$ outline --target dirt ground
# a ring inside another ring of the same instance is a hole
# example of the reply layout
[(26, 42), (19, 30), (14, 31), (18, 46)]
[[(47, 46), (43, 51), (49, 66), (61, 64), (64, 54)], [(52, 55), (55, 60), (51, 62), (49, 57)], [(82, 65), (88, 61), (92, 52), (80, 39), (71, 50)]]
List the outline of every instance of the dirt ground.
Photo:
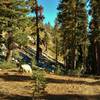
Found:
[[(45, 90), (47, 91), (47, 95), (45, 97), (46, 100), (100, 100), (100, 78), (98, 77), (82, 77), (60, 76), (55, 75), (51, 74), (47, 74), (46, 76), (48, 83)], [(28, 74), (21, 74), (16, 70), (0, 70), (0, 100), (32, 100), (32, 86), (33, 80), (32, 80), (30, 75)]]

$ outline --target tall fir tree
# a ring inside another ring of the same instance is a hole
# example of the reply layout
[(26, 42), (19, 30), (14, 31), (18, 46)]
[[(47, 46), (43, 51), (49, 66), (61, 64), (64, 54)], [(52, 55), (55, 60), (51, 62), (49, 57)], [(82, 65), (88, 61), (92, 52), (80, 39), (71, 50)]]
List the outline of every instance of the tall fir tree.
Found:
[(98, 0), (91, 0), (91, 9), (89, 13), (92, 17), (92, 19), (90, 25), (90, 34), (91, 32), (90, 36), (91, 46), (92, 47), (91, 50), (92, 66), (92, 72), (96, 74), (99, 74), (100, 76), (100, 12), (99, 14), (100, 10), (100, 1)]
[(87, 33), (87, 19), (86, 15), (85, 2), (86, 4), (85, 0), (79, 1), (81, 0), (61, 0), (61, 1), (58, 7), (59, 12), (58, 15), (58, 20), (61, 27), (62, 32), (63, 31), (61, 35), (62, 39), (62, 50), (64, 58), (64, 66), (68, 68), (75, 69), (77, 65), (78, 59), (78, 54), (79, 44), (81, 47), (81, 51), (83, 46), (82, 56), (83, 58), (81, 64), (82, 62), (85, 68), (86, 66), (85, 67), (86, 61), (86, 49)]

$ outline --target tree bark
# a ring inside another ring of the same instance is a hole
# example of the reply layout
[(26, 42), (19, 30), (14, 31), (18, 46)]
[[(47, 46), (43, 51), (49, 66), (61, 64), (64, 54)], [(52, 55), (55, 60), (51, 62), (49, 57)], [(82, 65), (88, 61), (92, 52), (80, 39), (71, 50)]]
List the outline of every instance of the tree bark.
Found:
[(12, 50), (8, 49), (7, 52), (6, 56), (6, 60), (7, 62), (11, 61), (12, 57)]
[(74, 59), (74, 70), (76, 68), (77, 64), (77, 60), (78, 54), (77, 56), (78, 52), (76, 48), (75, 50), (75, 54)]
[(100, 43), (97, 41), (95, 44), (95, 54), (96, 64), (96, 68), (97, 72), (96, 70), (98, 76), (99, 74), (100, 76)]
[[(38, 27), (39, 20), (38, 15), (38, 11), (37, 10), (35, 11), (36, 17), (36, 29), (37, 39), (36, 43), (37, 41), (36, 48), (36, 59), (38, 65), (39, 62), (39, 45), (40, 41), (39, 30), (39, 25)], [(36, 4), (37, 7), (38, 5), (37, 0), (35, 0)]]
[(67, 60), (68, 53), (68, 49), (64, 50), (64, 58), (63, 56), (64, 61), (64, 65), (65, 69), (69, 69), (69, 67), (67, 62), (68, 58)]
[(86, 65), (87, 60), (88, 50), (87, 52), (88, 48), (87, 50), (87, 45), (85, 41), (83, 44), (83, 52), (82, 55), (83, 59), (82, 63), (83, 61), (83, 66), (86, 71), (86, 67), (87, 63)]
[(56, 39), (56, 68), (58, 64), (58, 48), (57, 37)]
[(11, 61), (12, 54), (13, 44), (12, 46), (13, 40), (13, 36), (12, 32), (8, 32), (7, 47), (7, 51), (6, 58), (5, 57), (6, 61)]

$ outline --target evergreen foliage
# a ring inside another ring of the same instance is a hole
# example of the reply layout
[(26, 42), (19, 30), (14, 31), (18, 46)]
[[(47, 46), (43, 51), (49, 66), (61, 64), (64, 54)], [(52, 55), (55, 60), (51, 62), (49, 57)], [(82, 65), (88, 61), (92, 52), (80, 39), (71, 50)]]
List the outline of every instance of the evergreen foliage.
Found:
[(83, 0), (84, 1), (76, 0), (70, 0), (72, 1), (68, 0), (67, 1), (65, 0), (61, 0), (61, 1), (58, 7), (59, 12), (58, 15), (58, 19), (60, 27), (62, 31), (61, 38), (62, 36), (62, 42), (61, 40), (62, 46), (61, 44), (62, 48), (62, 52), (64, 57), (64, 66), (69, 69), (69, 68), (74, 69), (76, 68), (78, 60), (79, 60), (78, 57), (79, 51), (79, 47), (80, 45), (81, 49), (83, 49), (81, 56), (83, 56), (83, 58), (81, 62), (79, 62), (84, 64), (84, 67), (86, 67), (86, 49), (87, 43), (86, 45), (87, 41), (87, 19), (85, 5), (86, 2)]

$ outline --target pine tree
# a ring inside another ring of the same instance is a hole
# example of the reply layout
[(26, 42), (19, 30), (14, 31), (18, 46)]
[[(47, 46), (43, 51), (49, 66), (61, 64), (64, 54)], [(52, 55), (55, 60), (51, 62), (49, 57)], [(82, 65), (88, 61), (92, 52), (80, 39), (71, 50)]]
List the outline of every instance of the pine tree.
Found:
[(88, 37), (88, 33), (87, 35), (88, 31), (87, 29), (88, 23), (86, 10), (85, 6), (86, 8), (86, 0), (79, 1), (79, 0), (78, 1), (77, 14), (76, 18), (77, 16), (77, 24), (78, 22), (77, 28), (78, 38), (77, 36), (78, 48), (82, 51), (79, 51), (80, 55), (80, 58), (83, 58), (78, 60), (82, 60), (80, 61), (78, 62), (81, 63), (85, 69), (86, 70), (87, 63), (88, 51), (88, 44), (89, 46)]
[(58, 67), (58, 59), (60, 52), (60, 38), (61, 40), (60, 35), (60, 31), (57, 19), (56, 18), (55, 23), (53, 34), (53, 36), (54, 40), (53, 38), (54, 41), (53, 42), (55, 50), (54, 48), (55, 55), (56, 67), (57, 69)]
[(1, 32), (6, 31), (8, 34), (7, 41), (6, 45), (7, 43), (7, 50), (8, 48), (7, 53), (6, 59), (7, 61), (10, 60), (11, 56), (12, 44), (13, 40), (13, 36), (16, 31), (17, 33), (17, 30), (25, 30), (25, 28), (26, 24), (24, 23), (27, 18), (26, 19), (26, 15), (32, 10), (30, 9), (31, 7), (30, 8), (31, 4), (29, 3), (35, 0), (26, 0), (28, 1), (24, 0), (0, 0), (0, 28)]
[(90, 34), (91, 32), (90, 38), (92, 49), (92, 56), (91, 54), (92, 59), (93, 73), (98, 74), (100, 75), (100, 12), (99, 14), (100, 10), (100, 1), (98, 0), (91, 0), (91, 7), (92, 7), (89, 14), (91, 15), (93, 19), (92, 20), (90, 24)]
[[(61, 27), (61, 30), (64, 32), (61, 34), (62, 40), (62, 50), (64, 57), (64, 66), (68, 68), (75, 69), (77, 64), (78, 55), (78, 51), (79, 45), (84, 46), (86, 46), (82, 44), (86, 44), (82, 41), (85, 41), (86, 43), (87, 38), (86, 33), (87, 35), (87, 27), (86, 22), (87, 24), (85, 5), (85, 1), (83, 0), (84, 1), (76, 0), (62, 0), (59, 5), (58, 8), (59, 11), (58, 16), (58, 20)], [(87, 57), (83, 57), (82, 61), (84, 64), (85, 67), (86, 60), (85, 62), (86, 58)], [(86, 52), (84, 50), (81, 54), (85, 56), (87, 54), (83, 54)]]

